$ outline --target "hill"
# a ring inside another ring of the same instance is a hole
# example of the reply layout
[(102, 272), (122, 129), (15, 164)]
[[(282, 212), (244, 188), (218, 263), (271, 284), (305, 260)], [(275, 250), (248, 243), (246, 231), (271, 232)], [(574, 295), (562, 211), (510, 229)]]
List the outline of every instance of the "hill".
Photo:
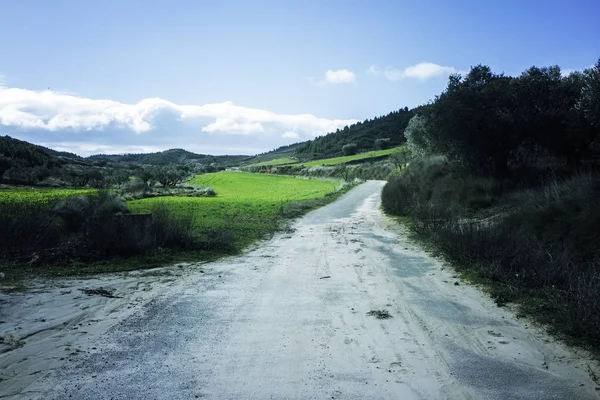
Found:
[[(352, 143), (356, 144), (356, 151), (360, 153), (369, 151), (398, 146), (405, 143), (404, 132), (409, 121), (414, 115), (414, 110), (409, 110), (406, 106), (405, 108), (395, 111), (383, 116), (357, 123), (351, 126), (347, 126), (343, 129), (302, 143), (296, 144), (294, 153), (295, 157), (302, 161), (331, 158), (344, 155), (342, 148), (346, 145)], [(385, 139), (379, 142), (386, 147), (381, 147), (376, 144), (377, 139)]]
[(148, 165), (156, 165), (181, 164), (191, 162), (197, 162), (205, 164), (217, 163), (222, 164), (236, 164), (249, 157), (246, 155), (231, 155), (217, 156), (198, 154), (182, 149), (170, 149), (161, 152), (136, 154), (112, 155), (99, 154), (88, 157), (87, 159), (95, 163), (132, 163)]

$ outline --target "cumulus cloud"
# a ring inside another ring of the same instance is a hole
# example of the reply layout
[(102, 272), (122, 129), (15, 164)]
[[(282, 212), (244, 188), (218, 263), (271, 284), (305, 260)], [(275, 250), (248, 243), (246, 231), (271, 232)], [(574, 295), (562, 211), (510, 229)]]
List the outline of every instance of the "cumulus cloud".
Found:
[(368, 68), (367, 73), (374, 76), (380, 76), (395, 82), (405, 79), (416, 79), (422, 81), (426, 81), (434, 78), (445, 77), (455, 73), (463, 73), (465, 72), (454, 67), (448, 66), (442, 66), (437, 64), (424, 62), (401, 69), (389, 66), (384, 68), (382, 68), (376, 65), (372, 65)]
[(28, 140), (48, 144), (55, 143), (54, 147), (61, 146), (77, 153), (90, 154), (99, 150), (103, 152), (127, 152), (133, 149), (182, 147), (217, 154), (231, 153), (234, 149), (242, 153), (267, 150), (281, 145), (281, 138), (307, 140), (357, 122), (356, 120), (347, 120), (320, 118), (310, 114), (279, 114), (264, 110), (239, 106), (229, 102), (200, 105), (180, 105), (158, 98), (148, 98), (134, 104), (126, 104), (111, 100), (93, 99), (48, 90), (40, 91), (5, 87), (0, 89), (0, 131)]
[(325, 76), (325, 83), (337, 84), (344, 83), (355, 83), (355, 74), (351, 71), (347, 69), (340, 69), (338, 70), (330, 70), (326, 71)]
[(296, 132), (288, 131), (282, 135), (283, 138), (290, 139), (298, 139), (299, 137), (299, 136)]

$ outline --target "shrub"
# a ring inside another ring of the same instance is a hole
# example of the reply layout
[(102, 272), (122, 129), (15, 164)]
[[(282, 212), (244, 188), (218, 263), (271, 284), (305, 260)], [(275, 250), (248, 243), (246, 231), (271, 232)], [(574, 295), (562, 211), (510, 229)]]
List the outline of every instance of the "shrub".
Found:
[(63, 220), (69, 232), (77, 232), (90, 229), (90, 224), (96, 224), (96, 221), (118, 213), (127, 213), (129, 212), (123, 200), (117, 196), (104, 191), (101, 191), (96, 194), (82, 197), (70, 197), (57, 204), (54, 208), (54, 212)]
[(43, 204), (20, 203), (16, 202), (0, 203), (0, 254), (6, 258), (12, 258), (34, 253), (44, 248), (50, 247), (55, 245), (60, 241), (63, 234), (60, 222), (53, 214), (51, 206)]
[(158, 247), (189, 249), (198, 247), (198, 239), (195, 234), (195, 222), (194, 215), (189, 213), (176, 214), (168, 210), (167, 206), (163, 203), (155, 203), (151, 209), (152, 219), (151, 231), (154, 244)]
[(412, 229), (428, 238), (454, 262), (457, 268), (473, 270), (495, 283), (491, 290), (500, 303), (521, 299), (524, 308), (544, 322), (561, 321), (559, 329), (600, 347), (600, 209), (600, 177), (593, 175), (579, 175), (569, 178), (556, 178), (541, 186), (517, 190), (513, 181), (508, 184), (496, 180), (469, 177), (449, 168), (443, 160), (422, 160), (413, 163), (402, 174), (392, 177), (382, 192), (383, 207), (389, 213), (412, 216)]

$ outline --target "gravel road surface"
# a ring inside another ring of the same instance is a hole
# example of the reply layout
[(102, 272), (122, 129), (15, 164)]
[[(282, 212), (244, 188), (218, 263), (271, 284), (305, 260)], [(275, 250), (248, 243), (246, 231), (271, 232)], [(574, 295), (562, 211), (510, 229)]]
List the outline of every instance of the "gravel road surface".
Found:
[(116, 323), (84, 349), (36, 381), (15, 398), (74, 399), (413, 399), (596, 399), (599, 392), (588, 371), (589, 362), (509, 310), (499, 308), (482, 292), (459, 281), (449, 267), (426, 253), (408, 239), (406, 233), (380, 211), (380, 192), (384, 182), (370, 181), (353, 189), (339, 200), (296, 221), (288, 232), (279, 234), (244, 255), (195, 268)]

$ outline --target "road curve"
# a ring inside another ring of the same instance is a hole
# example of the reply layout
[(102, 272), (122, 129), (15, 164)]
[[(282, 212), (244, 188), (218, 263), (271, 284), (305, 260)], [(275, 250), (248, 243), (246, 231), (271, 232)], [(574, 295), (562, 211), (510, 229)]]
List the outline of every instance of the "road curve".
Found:
[[(458, 283), (451, 270), (413, 245), (379, 209), (382, 182), (370, 180), (333, 203), (298, 220), (289, 231), (278, 235), (247, 254), (204, 266), (204, 273), (194, 273), (151, 301), (108, 331), (87, 353), (43, 379), (27, 398), (60, 399), (393, 399), (596, 399), (596, 388), (583, 365), (573, 358), (569, 350), (492, 302), (474, 288)], [(388, 312), (390, 318), (380, 319), (370, 311)]]

